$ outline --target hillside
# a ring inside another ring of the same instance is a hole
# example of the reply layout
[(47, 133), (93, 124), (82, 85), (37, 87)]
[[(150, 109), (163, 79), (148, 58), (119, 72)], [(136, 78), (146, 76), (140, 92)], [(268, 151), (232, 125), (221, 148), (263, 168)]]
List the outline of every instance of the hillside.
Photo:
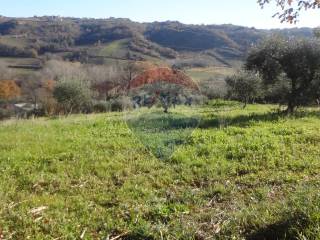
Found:
[(54, 17), (14, 18), (0, 17), (0, 57), (33, 58), (56, 55), (66, 59), (98, 64), (105, 63), (111, 60), (138, 60), (159, 61), (183, 67), (233, 66), (237, 61), (241, 61), (250, 47), (267, 35), (273, 33), (279, 33), (291, 36), (312, 36), (312, 29), (261, 30), (231, 25), (188, 25), (177, 22), (167, 22), (141, 23), (133, 22), (127, 19), (90, 19), (62, 18)]
[[(245, 239), (249, 240), (274, 239), (318, 239), (320, 210), (319, 199), (320, 141), (319, 134), (320, 128), (319, 111), (315, 109), (305, 109), (290, 117), (284, 117), (272, 111), (278, 106), (266, 105), (250, 105), (245, 111), (238, 103), (217, 101), (208, 106), (193, 108), (179, 107), (167, 115), (156, 109), (144, 109), (130, 113), (110, 113), (97, 115), (73, 116), (65, 118), (26, 120), (11, 120), (0, 123), (0, 210), (0, 235), (5, 239), (129, 239), (134, 240), (151, 239)], [(166, 155), (158, 155), (167, 149)], [(141, 125), (142, 119), (147, 125)]]

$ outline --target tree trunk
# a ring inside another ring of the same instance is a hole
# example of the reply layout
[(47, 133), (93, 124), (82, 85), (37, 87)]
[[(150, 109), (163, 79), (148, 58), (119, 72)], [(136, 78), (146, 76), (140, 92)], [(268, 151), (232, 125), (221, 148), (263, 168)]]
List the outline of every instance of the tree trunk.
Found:
[(169, 104), (167, 99), (164, 99), (163, 107), (164, 109), (164, 113), (168, 113)]
[(292, 79), (291, 86), (291, 92), (289, 98), (288, 104), (286, 112), (288, 114), (292, 114), (294, 112), (296, 105), (296, 99), (297, 93), (296, 84), (296, 80), (294, 79)]
[(244, 100), (244, 104), (243, 108), (244, 110), (247, 106), (247, 103), (248, 101), (246, 97)]
[(295, 105), (292, 101), (289, 101), (288, 106), (286, 112), (288, 114), (292, 114), (294, 111), (296, 106)]

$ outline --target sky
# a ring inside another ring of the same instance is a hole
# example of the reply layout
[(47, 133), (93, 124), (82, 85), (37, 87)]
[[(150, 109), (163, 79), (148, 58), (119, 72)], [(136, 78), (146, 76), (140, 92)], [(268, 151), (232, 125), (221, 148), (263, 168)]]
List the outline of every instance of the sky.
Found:
[(134, 21), (141, 22), (168, 21), (178, 21), (189, 24), (232, 24), (266, 29), (275, 28), (298, 27), (316, 27), (320, 25), (320, 10), (311, 10), (301, 13), (299, 24), (281, 24), (278, 19), (271, 17), (278, 10), (275, 6), (275, 4), (271, 4), (262, 10), (257, 3), (257, 0), (0, 0), (0, 15), (11, 17), (24, 17), (50, 15), (54, 15), (74, 17), (106, 18), (113, 17), (129, 18)]

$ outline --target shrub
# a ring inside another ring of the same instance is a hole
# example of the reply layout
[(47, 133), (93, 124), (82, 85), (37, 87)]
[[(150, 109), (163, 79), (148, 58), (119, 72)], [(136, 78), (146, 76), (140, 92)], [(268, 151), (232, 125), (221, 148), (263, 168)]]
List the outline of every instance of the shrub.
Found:
[(8, 119), (8, 118), (12, 117), (14, 113), (13, 111), (1, 108), (0, 109), (0, 120)]
[(127, 110), (131, 110), (133, 108), (133, 104), (130, 98), (128, 97), (123, 96), (121, 97), (120, 97), (111, 101), (111, 111), (114, 112), (119, 112)]
[(198, 94), (194, 94), (194, 95), (187, 96), (192, 99), (192, 104), (196, 105), (200, 105), (204, 104), (208, 102), (208, 98), (206, 96)]
[(54, 97), (62, 108), (64, 113), (67, 114), (74, 113), (83, 112), (87, 113), (92, 111), (91, 94), (89, 87), (84, 82), (73, 80), (68, 81), (62, 81), (57, 84), (53, 92)]
[(10, 46), (5, 44), (0, 43), (0, 55), (3, 57), (30, 57), (32, 58), (37, 57), (37, 51), (34, 49), (28, 49), (14, 46)]
[(208, 102), (209, 107), (210, 106), (216, 108), (233, 107), (239, 107), (240, 105), (240, 103), (236, 101), (224, 100), (219, 99), (215, 99)]
[(102, 113), (107, 112), (111, 110), (111, 106), (110, 102), (99, 102), (93, 105), (93, 111), (97, 113)]
[(44, 112), (46, 116), (51, 116), (57, 113), (58, 112), (57, 108), (58, 109), (57, 103), (55, 99), (51, 97), (46, 99), (45, 99), (41, 101), (42, 103), (42, 107)]
[(210, 99), (221, 99), (226, 97), (227, 93), (227, 88), (225, 82), (223, 79), (217, 78), (210, 77), (210, 78), (204, 80), (198, 83), (201, 90), (201, 93)]

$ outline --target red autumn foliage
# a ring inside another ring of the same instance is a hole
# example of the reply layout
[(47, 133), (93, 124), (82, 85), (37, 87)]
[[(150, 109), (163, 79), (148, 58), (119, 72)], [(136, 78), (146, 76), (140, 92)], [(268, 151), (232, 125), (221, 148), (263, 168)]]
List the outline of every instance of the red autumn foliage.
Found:
[(55, 81), (53, 80), (47, 80), (43, 82), (43, 86), (47, 91), (52, 92), (53, 92), (55, 85)]
[(132, 80), (129, 87), (131, 89), (138, 88), (144, 85), (149, 84), (153, 84), (157, 82), (165, 82), (173, 84), (181, 85), (190, 89), (199, 90), (198, 86), (197, 85), (192, 79), (182, 72), (178, 70), (167, 68), (155, 68), (153, 69), (147, 70)]
[(15, 81), (11, 80), (1, 80), (0, 83), (0, 99), (9, 100), (13, 99), (21, 95), (21, 90), (19, 86), (17, 85)]

